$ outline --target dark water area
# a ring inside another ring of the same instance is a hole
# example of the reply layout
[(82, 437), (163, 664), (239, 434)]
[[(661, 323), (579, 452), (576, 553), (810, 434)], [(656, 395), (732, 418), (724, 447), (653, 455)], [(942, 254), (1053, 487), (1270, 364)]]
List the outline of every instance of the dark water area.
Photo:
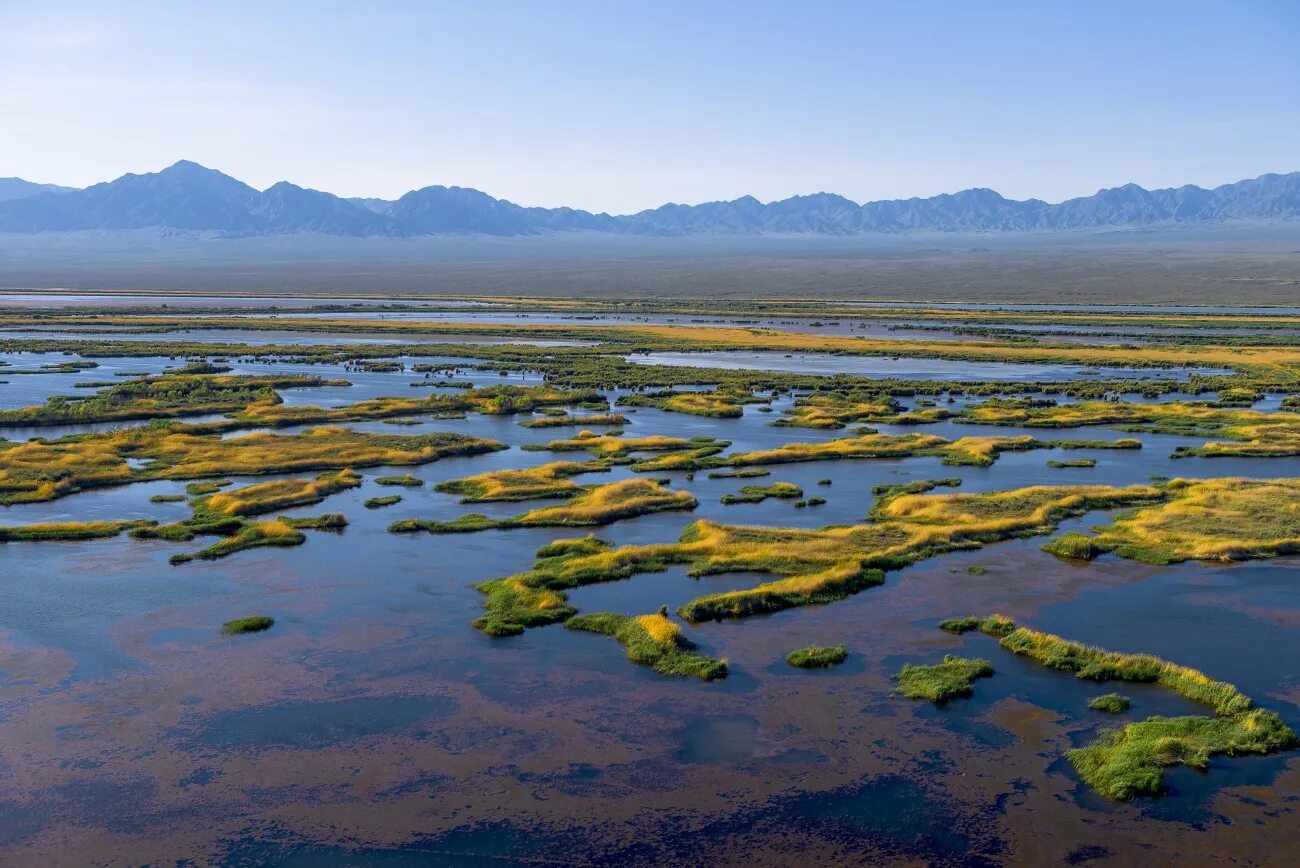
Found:
[[(512, 864), (534, 859), (575, 864), (1217, 864), (1273, 864), (1299, 846), (1300, 756), (1213, 758), (1208, 773), (1173, 769), (1164, 798), (1114, 804), (1087, 791), (1062, 756), (1109, 724), (1207, 710), (1153, 685), (1090, 683), (1012, 655), (985, 635), (954, 636), (935, 629), (938, 619), (1003, 611), (1024, 624), (1116, 650), (1154, 653), (1230, 682), (1299, 728), (1300, 559), (1155, 567), (1106, 555), (1089, 564), (1061, 561), (1039, 550), (1041, 536), (926, 559), (841, 602), (684, 628), (703, 653), (728, 660), (726, 680), (673, 679), (633, 663), (614, 639), (554, 625), (495, 640), (468, 626), (483, 611), (476, 583), (528, 569), (537, 547), (585, 529), (527, 528), (445, 536), (389, 533), (396, 518), (452, 519), (470, 510), (502, 518), (557, 501), (465, 505), (432, 487), (442, 479), (579, 457), (518, 448), (573, 434), (573, 429), (524, 429), (520, 417), (469, 415), (467, 419), (353, 425), (393, 433), (452, 431), (499, 439), (510, 449), (419, 466), (362, 468), (363, 485), (285, 514), (345, 513), (350, 525), (340, 532), (307, 531), (306, 544), (172, 566), (169, 556), (208, 544), (129, 540), (0, 544), (0, 864), (168, 863), (325, 865)], [(1141, 434), (1142, 450), (1043, 450), (1002, 454), (991, 467), (944, 467), (936, 457), (772, 465), (770, 476), (750, 480), (654, 472), (699, 498), (696, 510), (651, 514), (594, 530), (615, 545), (673, 542), (691, 520), (807, 528), (863, 521), (877, 485), (956, 476), (970, 493), (1047, 483), (1137, 484), (1153, 476), (1300, 476), (1300, 459), (1170, 459), (1173, 448), (1205, 439)], [(737, 572), (693, 578), (680, 566), (571, 591), (579, 610), (643, 614), (715, 591), (749, 587), (765, 577)], [(185, 483), (168, 481), (95, 489), (53, 501), (0, 508), (0, 525), (95, 519), (186, 517), (186, 503), (149, 503), (151, 495), (183, 493)], [(741, 419), (707, 419), (636, 407), (626, 433), (719, 437), (740, 451), (849, 435), (769, 425), (792, 400), (782, 397), (767, 414), (750, 405)], [(349, 379), (354, 385), (286, 390), (285, 402), (334, 406), (370, 397), (420, 395), (413, 374), (234, 360), (238, 373), (302, 372)], [(905, 663), (935, 663), (948, 653), (988, 658), (997, 674), (975, 683), (973, 696), (938, 707), (897, 697), (892, 677)], [(3, 406), (23, 406), (121, 371), (160, 371), (184, 360), (111, 358), (87, 373), (0, 377)], [(948, 423), (880, 429), (888, 433), (1102, 439), (1133, 435), (1106, 428), (1025, 430)], [(788, 480), (828, 503), (799, 510), (788, 500), (723, 506), (722, 495)], [(783, 658), (799, 646), (847, 644), (845, 664), (816, 673), (792, 669)], [(223, 636), (220, 623), (257, 612), (277, 619), (265, 634)], [(1132, 709), (1114, 717), (1087, 709), (1089, 698), (1115, 690), (1133, 698)], [(383, 488), (374, 478), (409, 471), (425, 483), (419, 488)], [(1048, 459), (1096, 457), (1095, 468), (1048, 469)], [(479, 383), (537, 383), (537, 378), (459, 373)], [(576, 479), (593, 484), (639, 475), (619, 467)], [(1107, 522), (1111, 516), (1098, 512), (1062, 523), (1063, 531)], [(66, 430), (8, 428), (0, 437), (54, 436)], [(27, 368), (61, 359), (28, 354), (3, 358)], [(397, 492), (400, 504), (365, 510), (365, 499)]]

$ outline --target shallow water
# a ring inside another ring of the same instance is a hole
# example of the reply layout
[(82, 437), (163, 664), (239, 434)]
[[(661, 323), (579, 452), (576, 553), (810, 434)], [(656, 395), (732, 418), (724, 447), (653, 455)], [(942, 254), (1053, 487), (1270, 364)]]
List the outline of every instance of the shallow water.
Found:
[[(840, 373), (879, 378), (920, 379), (966, 381), (1018, 381), (1027, 382), (1077, 379), (1102, 375), (1085, 373), (1098, 368), (1081, 365), (1002, 362), (980, 362), (919, 358), (900, 358), (877, 356), (855, 356), (826, 353), (781, 353), (765, 351), (729, 351), (725, 352), (654, 352), (625, 356), (627, 361), (639, 364), (729, 369), (739, 368), (825, 375)], [(1216, 374), (1229, 373), (1221, 369), (1201, 368), (1140, 368), (1106, 367), (1103, 374), (1108, 377), (1139, 379), (1185, 379), (1192, 374)]]
[[(519, 446), (571, 435), (572, 429), (525, 430), (516, 416), (354, 425), (399, 434), (447, 430), (500, 439), (510, 450), (413, 467), (363, 469), (364, 485), (287, 514), (345, 513), (351, 524), (341, 533), (309, 531), (306, 545), (170, 567), (168, 555), (206, 544), (129, 540), (0, 545), (0, 862), (18, 864), (175, 861), (325, 865), (479, 864), (531, 858), (603, 864), (727, 864), (739, 861), (902, 864), (1214, 863), (1229, 856), (1261, 865), (1300, 843), (1294, 812), (1300, 785), (1299, 757), (1215, 759), (1206, 775), (1176, 769), (1165, 798), (1111, 805), (1084, 790), (1061, 755), (1111, 721), (1202, 711), (1174, 694), (1142, 685), (1095, 685), (1011, 656), (984, 635), (951, 636), (934, 628), (940, 618), (1003, 611), (1025, 624), (1119, 650), (1153, 652), (1231, 682), (1300, 728), (1300, 684), (1291, 661), (1300, 638), (1300, 560), (1152, 567), (1108, 556), (1086, 565), (1055, 560), (1031, 537), (935, 558), (889, 574), (884, 585), (833, 604), (686, 628), (704, 652), (728, 659), (731, 675), (717, 683), (670, 679), (629, 661), (613, 639), (552, 626), (497, 640), (468, 627), (481, 610), (475, 583), (528, 568), (536, 547), (583, 530), (531, 528), (448, 536), (388, 533), (395, 518), (451, 519), (469, 510), (504, 517), (553, 501), (464, 505), (432, 484), (468, 474), (578, 456), (521, 450)], [(616, 545), (674, 541), (692, 519), (813, 528), (862, 520), (877, 486), (954, 475), (973, 493), (1052, 481), (1139, 484), (1152, 476), (1300, 476), (1300, 459), (1177, 459), (1170, 452), (1199, 439), (1140, 434), (1144, 449), (1008, 452), (989, 468), (943, 467), (936, 458), (820, 462), (770, 467), (771, 476), (750, 480), (655, 472), (700, 499), (695, 511), (657, 513), (597, 529)], [(150, 504), (151, 495), (183, 493), (183, 482), (151, 482), (0, 509), (0, 525), (93, 518), (184, 518), (186, 504)], [(735, 573), (695, 578), (679, 567), (571, 592), (580, 610), (645, 613), (762, 579)], [(792, 399), (783, 397), (768, 414), (750, 405), (741, 419), (707, 419), (636, 407), (626, 432), (726, 438), (737, 451), (849, 434), (769, 426)], [(998, 674), (976, 683), (974, 697), (938, 708), (893, 697), (891, 676), (905, 663), (934, 663), (948, 652), (989, 658)], [(349, 379), (354, 385), (286, 390), (285, 401), (333, 406), (369, 397), (421, 395), (413, 374), (234, 360), (239, 373), (302, 372)], [(109, 359), (90, 372), (13, 377), (0, 391), (4, 406), (20, 406), (124, 370), (158, 371), (183, 360)], [(783, 479), (828, 503), (801, 510), (788, 501), (722, 506), (721, 495)], [(846, 643), (849, 662), (824, 673), (792, 670), (783, 656), (802, 645)], [(278, 621), (266, 634), (222, 637), (220, 622), (259, 611)], [(1115, 719), (1087, 710), (1088, 698), (1115, 689), (1134, 698), (1133, 710)], [(946, 423), (882, 431), (1011, 436), (1020, 430)], [(1045, 439), (1133, 436), (1105, 428), (1025, 431)], [(942, 362), (932, 375), (984, 380), (984, 367)], [(374, 477), (411, 471), (422, 488), (382, 488)], [(1049, 470), (1049, 458), (1094, 456), (1096, 468)], [(622, 467), (576, 479), (602, 483), (636, 474)], [(474, 374), (475, 383), (537, 382), (535, 377)], [(3, 358), (27, 368), (61, 359), (28, 354)], [(65, 431), (9, 428), (0, 437), (54, 436)], [(365, 510), (366, 498), (397, 493), (402, 503)], [(1099, 512), (1063, 524), (1075, 530), (1108, 520)]]

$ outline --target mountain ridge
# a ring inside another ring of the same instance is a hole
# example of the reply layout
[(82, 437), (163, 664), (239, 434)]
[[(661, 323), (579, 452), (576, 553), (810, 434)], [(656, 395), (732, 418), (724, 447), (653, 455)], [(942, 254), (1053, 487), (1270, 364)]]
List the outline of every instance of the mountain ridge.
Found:
[(235, 235), (278, 235), (313, 233), (351, 237), (449, 235), (521, 236), (558, 232), (582, 232), (659, 236), (796, 234), (817, 235), (896, 234), (918, 232), (1032, 232), (1241, 221), (1300, 220), (1300, 173), (1267, 174), (1208, 189), (1193, 185), (1149, 190), (1132, 182), (1054, 204), (1037, 199), (1013, 200), (985, 187), (921, 198), (878, 200), (860, 204), (838, 194), (821, 192), (764, 203), (752, 196), (690, 205), (672, 203), (622, 216), (576, 209), (527, 207), (467, 187), (432, 185), (408, 192), (396, 200), (347, 198), (281, 181), (261, 191), (219, 171), (183, 159), (159, 172), (129, 175), (81, 189), (34, 184), (16, 178), (0, 180), (0, 232), (30, 234), (61, 231), (158, 229)]

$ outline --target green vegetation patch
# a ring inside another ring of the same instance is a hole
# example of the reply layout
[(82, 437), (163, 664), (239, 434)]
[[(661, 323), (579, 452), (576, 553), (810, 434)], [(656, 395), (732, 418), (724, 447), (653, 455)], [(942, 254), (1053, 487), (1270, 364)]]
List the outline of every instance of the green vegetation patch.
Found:
[(696, 645), (682, 635), (682, 630), (662, 612), (650, 615), (628, 616), (605, 612), (574, 616), (565, 622), (566, 628), (610, 635), (626, 647), (629, 659), (652, 667), (662, 674), (673, 676), (695, 676), (705, 680), (724, 678), (727, 674), (726, 662), (695, 652)]
[(785, 658), (787, 663), (793, 667), (809, 669), (833, 667), (842, 663), (847, 659), (848, 654), (847, 647), (843, 644), (834, 646), (809, 646), (790, 652)]
[(263, 615), (251, 615), (244, 617), (227, 621), (222, 626), (222, 632), (227, 634), (234, 635), (265, 631), (271, 628), (275, 622), (274, 618)]
[(364, 503), (364, 507), (368, 509), (376, 509), (393, 505), (402, 501), (402, 495), (394, 495), (380, 496), (367, 499)]
[(992, 676), (994, 672), (993, 666), (986, 660), (964, 658), (946, 654), (941, 664), (929, 665), (905, 664), (896, 677), (898, 682), (898, 692), (907, 698), (928, 700), (936, 704), (942, 704), (953, 698), (970, 696), (973, 692), (973, 682), (979, 678)]
[(759, 503), (769, 498), (786, 499), (794, 499), (802, 497), (803, 489), (799, 486), (792, 483), (779, 481), (766, 485), (749, 485), (743, 486), (739, 494), (726, 494), (721, 497), (720, 502), (725, 505), (748, 503)]
[(582, 489), (565, 503), (557, 506), (538, 508), (510, 518), (496, 519), (477, 513), (471, 513), (449, 522), (408, 519), (390, 525), (389, 531), (403, 533), (423, 530), (432, 533), (465, 533), (497, 528), (563, 526), (595, 526), (661, 511), (694, 509), (699, 503), (689, 492), (668, 490), (655, 480), (633, 478)]
[(1094, 698), (1087, 704), (1090, 709), (1106, 713), (1117, 714), (1128, 710), (1132, 704), (1129, 697), (1116, 693), (1108, 693)]
[[(957, 632), (988, 627), (1006, 649), (1053, 669), (1075, 673), (1080, 678), (1101, 681), (1113, 680), (1156, 684), (1213, 709), (1215, 717), (1157, 717), (1102, 731), (1094, 742), (1065, 754), (1084, 782), (1105, 796), (1119, 800), (1162, 793), (1163, 769), (1180, 764), (1204, 770), (1213, 755), (1268, 754), (1296, 747), (1297, 738), (1276, 713), (1259, 708), (1232, 684), (1214, 680), (1200, 671), (1149, 655), (1112, 652), (1020, 626), (1016, 628), (1002, 615), (983, 619), (953, 619), (940, 625)], [(1091, 706), (1105, 711), (1118, 710), (1128, 699), (1114, 694), (1097, 698)]]
[(423, 481), (410, 474), (396, 476), (385, 476), (377, 477), (373, 480), (377, 485), (390, 486), (417, 487), (423, 486)]

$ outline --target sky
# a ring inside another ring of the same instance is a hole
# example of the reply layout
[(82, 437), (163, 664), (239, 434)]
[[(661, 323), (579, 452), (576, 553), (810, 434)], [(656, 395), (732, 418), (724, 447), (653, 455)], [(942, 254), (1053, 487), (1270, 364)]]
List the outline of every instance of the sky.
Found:
[(765, 201), (823, 190), (863, 201), (990, 187), (1009, 197), (1056, 201), (1133, 181), (1148, 187), (1217, 184), (1300, 167), (1300, 2), (1092, 1), (1080, 2), (941, 2), (590, 0), (426, 2), (80, 2), (0, 0), (0, 176), (82, 186), (191, 159), (264, 189), (280, 179), (342, 195), (392, 198), (429, 184), (470, 186), (522, 204), (626, 213), (671, 202), (697, 203), (751, 194)]

